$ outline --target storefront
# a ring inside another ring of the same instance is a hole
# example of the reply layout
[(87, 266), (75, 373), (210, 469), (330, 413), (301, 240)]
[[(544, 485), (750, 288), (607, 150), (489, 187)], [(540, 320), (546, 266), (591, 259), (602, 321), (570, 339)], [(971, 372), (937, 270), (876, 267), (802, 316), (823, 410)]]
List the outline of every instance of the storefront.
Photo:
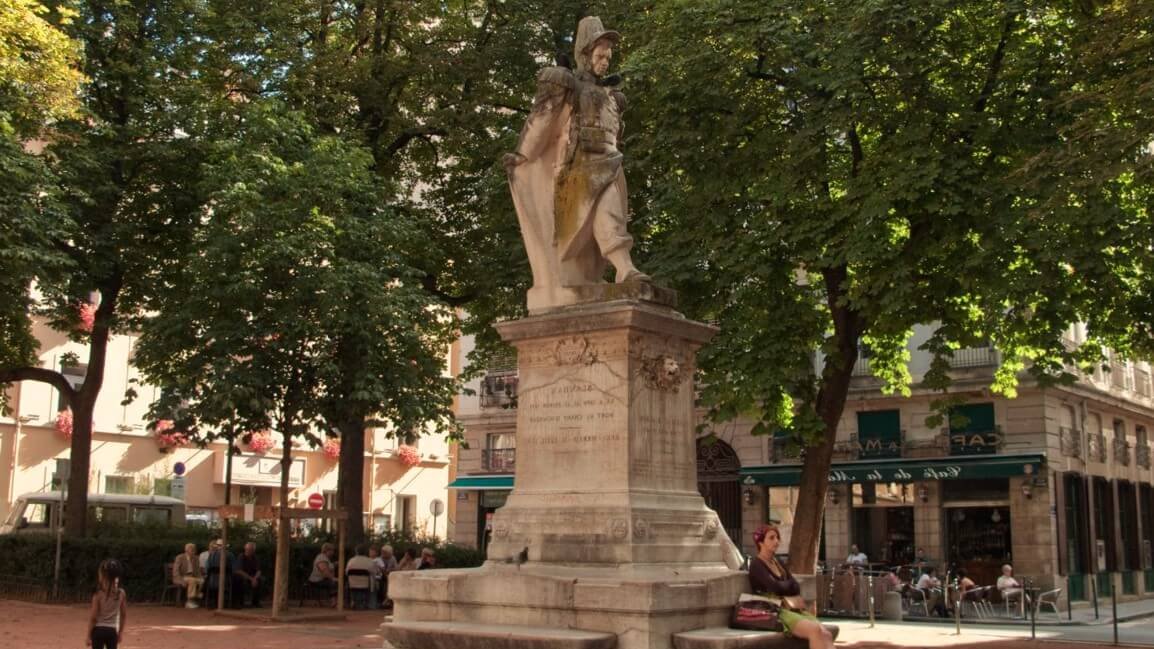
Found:
[[(979, 583), (993, 583), (1002, 564), (1013, 562), (1012, 518), (1015, 514), (1010, 480), (1043, 475), (1046, 458), (1040, 454), (991, 455), (973, 454), (939, 458), (867, 460), (834, 463), (830, 472), (831, 495), (826, 518), (844, 514), (847, 525), (827, 525), (826, 534), (844, 534), (846, 538), (825, 538), (834, 562), (842, 560), (842, 549), (854, 542), (869, 558), (871, 565), (898, 566), (910, 564), (917, 547), (926, 546), (936, 563), (967, 568)], [(745, 467), (740, 472), (744, 484), (777, 487), (797, 485), (800, 481), (800, 464)], [(940, 510), (939, 525), (917, 524), (917, 510)]]
[(513, 475), (469, 475), (459, 477), (447, 487), (451, 490), (456, 490), (459, 502), (472, 500), (476, 496), (477, 520), (475, 541), (476, 547), (485, 552), (491, 535), (493, 513), (504, 504), (513, 486)]

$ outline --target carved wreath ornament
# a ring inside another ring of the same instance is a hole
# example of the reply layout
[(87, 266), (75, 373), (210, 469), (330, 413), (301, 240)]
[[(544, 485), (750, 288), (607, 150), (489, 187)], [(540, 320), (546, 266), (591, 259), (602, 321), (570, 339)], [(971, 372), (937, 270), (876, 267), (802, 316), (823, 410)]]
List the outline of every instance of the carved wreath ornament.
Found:
[(556, 344), (554, 351), (554, 359), (558, 365), (590, 365), (597, 361), (597, 353), (586, 337), (575, 336), (570, 338), (559, 340)]

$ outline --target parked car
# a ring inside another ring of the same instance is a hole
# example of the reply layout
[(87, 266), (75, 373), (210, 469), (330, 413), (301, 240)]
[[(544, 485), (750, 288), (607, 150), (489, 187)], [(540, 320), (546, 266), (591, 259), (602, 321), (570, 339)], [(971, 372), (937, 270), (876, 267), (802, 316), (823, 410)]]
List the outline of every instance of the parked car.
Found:
[[(131, 522), (181, 526), (185, 525), (185, 503), (178, 499), (164, 496), (124, 494), (88, 494), (88, 513), (91, 520), (102, 522)], [(56, 491), (30, 493), (19, 496), (8, 516), (0, 527), (0, 534), (50, 531), (56, 523), (56, 518), (61, 502), (61, 493)]]

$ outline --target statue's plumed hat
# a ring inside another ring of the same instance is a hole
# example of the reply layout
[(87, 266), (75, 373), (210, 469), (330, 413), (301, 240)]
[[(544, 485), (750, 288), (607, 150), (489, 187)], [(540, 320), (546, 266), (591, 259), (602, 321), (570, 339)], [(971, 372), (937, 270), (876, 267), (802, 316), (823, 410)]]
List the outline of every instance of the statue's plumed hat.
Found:
[(596, 42), (603, 39), (609, 40), (615, 47), (620, 40), (620, 32), (605, 29), (600, 19), (595, 16), (589, 16), (582, 19), (579, 23), (576, 36), (575, 45), (576, 54), (580, 55), (588, 53)]

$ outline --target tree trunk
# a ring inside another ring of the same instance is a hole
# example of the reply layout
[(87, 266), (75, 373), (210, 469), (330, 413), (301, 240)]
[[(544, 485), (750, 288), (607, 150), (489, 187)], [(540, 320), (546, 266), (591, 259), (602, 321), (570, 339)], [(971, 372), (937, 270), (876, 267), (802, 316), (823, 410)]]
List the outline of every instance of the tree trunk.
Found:
[(836, 353), (826, 357), (821, 378), (821, 385), (814, 407), (825, 428), (820, 444), (806, 448), (799, 489), (799, 495), (789, 545), (789, 563), (792, 573), (806, 575), (814, 574), (821, 535), (833, 449), (836, 439), (838, 425), (844, 410), (853, 369), (857, 359), (858, 341), (861, 334), (861, 319), (857, 312), (839, 305), (846, 286), (847, 276), (844, 267), (829, 270), (824, 273), (836, 340)]
[(122, 283), (118, 275), (100, 286), (101, 302), (95, 313), (93, 326), (89, 341), (89, 358), (83, 386), (76, 393), (72, 402), (73, 428), (70, 451), (71, 466), (68, 486), (67, 509), (71, 514), (66, 518), (65, 531), (71, 538), (86, 536), (87, 516), (87, 500), (89, 484), (90, 459), (93, 431), (93, 413), (103, 382), (111, 324)]
[(346, 527), (346, 537), (349, 543), (355, 545), (365, 541), (364, 489), (364, 466), (365, 434), (364, 417), (348, 417), (341, 422), (338, 427), (341, 433), (341, 444), (338, 474), (340, 506), (347, 512)]
[(276, 549), (274, 569), (274, 590), (272, 598), (272, 613), (274, 617), (287, 608), (288, 600), (289, 574), (289, 520), (287, 516), (289, 501), (289, 476), (291, 465), (291, 455), (292, 435), (290, 426), (283, 425), (284, 442), (281, 463), (281, 479), (279, 503), (280, 507), (276, 532)]

